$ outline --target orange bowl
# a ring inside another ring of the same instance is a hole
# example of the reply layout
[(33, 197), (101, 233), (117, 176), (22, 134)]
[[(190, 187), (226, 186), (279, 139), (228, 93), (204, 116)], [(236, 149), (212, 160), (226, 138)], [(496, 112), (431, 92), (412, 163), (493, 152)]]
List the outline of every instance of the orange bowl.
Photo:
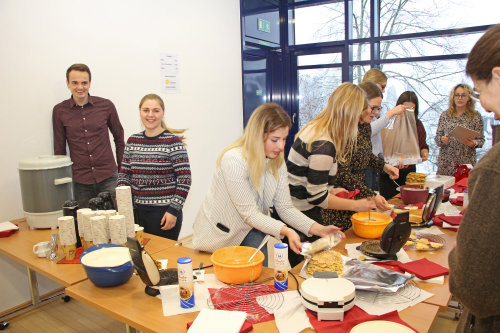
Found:
[(261, 275), (262, 269), (262, 264), (265, 258), (263, 253), (260, 250), (249, 263), (248, 260), (256, 250), (256, 248), (244, 246), (233, 246), (229, 247), (225, 247), (217, 250), (211, 255), (211, 261), (214, 267), (215, 274), (218, 279), (224, 283), (233, 284), (253, 282)]
[(370, 212), (370, 219), (375, 221), (368, 221), (369, 216), (368, 212), (360, 212), (352, 215), (351, 220), (353, 228), (354, 233), (358, 236), (363, 238), (374, 239), (379, 238), (382, 234), (387, 225), (392, 221), (392, 217), (384, 213), (376, 212)]

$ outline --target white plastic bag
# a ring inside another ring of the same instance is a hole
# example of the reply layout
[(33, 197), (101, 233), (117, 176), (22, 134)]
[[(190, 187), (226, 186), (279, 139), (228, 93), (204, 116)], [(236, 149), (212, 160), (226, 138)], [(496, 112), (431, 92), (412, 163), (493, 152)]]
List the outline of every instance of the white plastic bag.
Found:
[(393, 125), (389, 128), (382, 129), (381, 134), (384, 157), (385, 162), (392, 165), (396, 165), (400, 162), (405, 165), (416, 164), (422, 162), (419, 146), (415, 115), (413, 111), (408, 110), (408, 111), (395, 117)]

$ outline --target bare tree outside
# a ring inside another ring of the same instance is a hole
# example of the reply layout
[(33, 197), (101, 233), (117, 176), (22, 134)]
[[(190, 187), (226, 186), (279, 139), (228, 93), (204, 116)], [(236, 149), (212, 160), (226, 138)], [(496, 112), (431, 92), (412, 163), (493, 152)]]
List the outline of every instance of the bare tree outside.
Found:
[[(409, 89), (418, 95), (420, 104), (419, 117), (422, 121), (427, 133), (427, 142), (430, 147), (429, 161), (418, 165), (418, 170), (428, 173), (436, 171), (439, 148), (435, 144), (434, 139), (440, 114), (448, 108), (448, 96), (453, 86), (463, 82), (471, 84), (464, 72), (466, 59), (453, 60), (427, 61), (382, 64), (381, 69), (389, 78), (388, 84), (384, 98), (384, 109), (392, 108), (400, 94)], [(380, 36), (388, 36), (463, 27), (463, 22), (450, 15), (450, 3), (432, 0), (382, 0), (380, 4)], [(482, 33), (476, 34), (395, 40), (384, 41), (380, 43), (380, 59), (398, 59), (450, 54), (468, 53)], [(325, 106), (324, 95), (331, 93), (340, 82), (320, 72), (317, 68), (315, 73), (305, 70), (299, 74), (300, 107), (299, 112), (301, 122), (311, 118)], [(322, 41), (344, 40), (344, 11), (343, 4), (335, 3), (321, 6), (321, 22), (316, 25), (315, 38)], [(370, 38), (370, 0), (353, 0), (353, 38)], [(491, 128), (493, 117), (485, 113), (478, 102), (476, 109), (483, 115), (486, 144), (477, 153), (479, 159), (491, 146)], [(353, 46), (353, 61), (369, 60), (370, 44), (359, 44)], [(353, 81), (358, 84), (367, 70), (368, 66), (354, 66), (353, 71)], [(322, 98), (322, 107), (318, 108), (317, 102), (312, 101), (316, 98)], [(455, 1), (456, 7), (461, 5)]]

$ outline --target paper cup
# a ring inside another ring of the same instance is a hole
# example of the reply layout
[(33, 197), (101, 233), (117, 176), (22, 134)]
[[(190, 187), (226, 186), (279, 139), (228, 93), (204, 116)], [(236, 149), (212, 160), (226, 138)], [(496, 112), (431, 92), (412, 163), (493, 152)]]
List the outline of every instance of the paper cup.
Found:
[(76, 244), (71, 244), (73, 245), (62, 245), (63, 250), (64, 254), (66, 260), (74, 260), (76, 255)]

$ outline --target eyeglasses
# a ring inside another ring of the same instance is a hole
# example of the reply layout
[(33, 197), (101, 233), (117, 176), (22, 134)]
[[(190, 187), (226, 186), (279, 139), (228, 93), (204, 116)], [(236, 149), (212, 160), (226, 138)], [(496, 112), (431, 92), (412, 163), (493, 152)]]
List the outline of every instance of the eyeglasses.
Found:
[(469, 96), (466, 94), (455, 94), (454, 97), (456, 98), (460, 98), (458, 99), (462, 98), (466, 98)]
[(381, 110), (382, 108), (381, 106), (377, 107), (371, 106), (369, 106), (371, 110), (371, 112), (376, 112)]

